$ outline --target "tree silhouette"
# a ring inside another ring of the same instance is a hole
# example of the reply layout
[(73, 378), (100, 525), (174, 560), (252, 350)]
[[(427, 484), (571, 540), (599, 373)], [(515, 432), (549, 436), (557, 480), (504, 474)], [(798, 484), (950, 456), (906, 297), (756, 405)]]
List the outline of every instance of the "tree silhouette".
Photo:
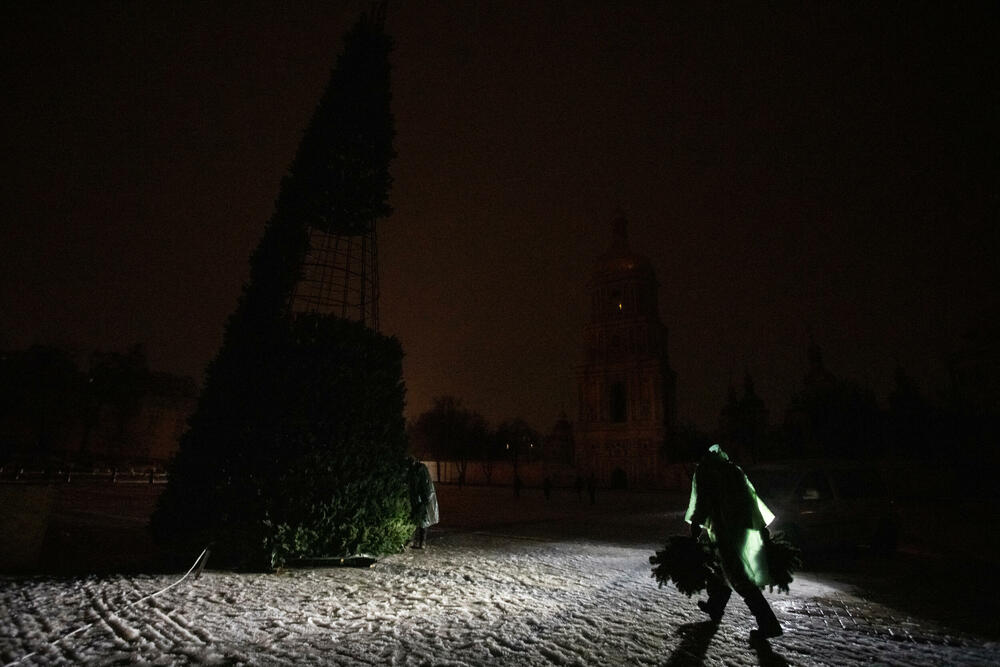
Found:
[(540, 446), (541, 440), (539, 434), (522, 419), (516, 418), (501, 423), (497, 428), (495, 436), (496, 449), (500, 451), (514, 463), (515, 471), (519, 462), (530, 462), (533, 458), (541, 458)]
[(57, 450), (64, 445), (77, 417), (82, 377), (72, 357), (65, 351), (54, 347), (37, 345), (23, 351), (0, 354), (0, 422), (8, 433), (0, 433), (0, 463), (14, 461), (46, 465), (60, 463), (61, 453)]
[(149, 376), (145, 353), (141, 345), (136, 344), (124, 354), (113, 352), (97, 352), (94, 356), (84, 394), (83, 427), (80, 450), (81, 460), (89, 456), (90, 438), (95, 427), (99, 422), (102, 409), (110, 410), (115, 428), (111, 438), (111, 449), (109, 453), (112, 459), (121, 460), (127, 457), (134, 443), (129, 440), (127, 426), (130, 420), (138, 414)]
[(807, 388), (794, 396), (786, 418), (786, 434), (792, 452), (798, 455), (819, 455), (837, 457), (863, 458), (879, 455), (882, 445), (882, 414), (872, 391), (854, 382), (837, 379), (830, 382)]
[(460, 400), (450, 396), (442, 396), (434, 399), (432, 408), (419, 416), (412, 425), (411, 431), (420, 448), (420, 454), (439, 460), (451, 460), (456, 462), (459, 472), (459, 483), (464, 483), (467, 467), (470, 460), (481, 457), (489, 438), (488, 428), (485, 418), (477, 412), (463, 407)]
[(160, 539), (192, 549), (212, 541), (217, 562), (255, 567), (277, 566), (289, 558), (395, 551), (403, 546), (410, 533), (406, 490), (404, 400), (400, 344), (356, 322), (321, 314), (295, 315), (291, 301), (309, 248), (310, 228), (349, 235), (366, 232), (378, 217), (388, 215), (389, 163), (393, 156), (388, 57), (392, 42), (384, 31), (384, 4), (362, 17), (345, 36), (344, 47), (279, 193), (275, 208), (251, 260), (250, 278), (227, 325), (223, 345), (207, 370), (205, 387), (171, 470), (171, 477), (152, 524)]

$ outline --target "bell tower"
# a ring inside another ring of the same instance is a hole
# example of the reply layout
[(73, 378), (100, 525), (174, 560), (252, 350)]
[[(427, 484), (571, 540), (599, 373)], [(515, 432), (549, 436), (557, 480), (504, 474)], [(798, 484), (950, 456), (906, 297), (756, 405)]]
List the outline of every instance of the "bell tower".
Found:
[(620, 215), (612, 222), (612, 241), (609, 251), (598, 258), (587, 287), (590, 294), (590, 318), (584, 329), (584, 361), (576, 368), (579, 410), (576, 433), (576, 465), (583, 475), (593, 474), (600, 484), (621, 488), (628, 486), (648, 487), (657, 485), (662, 447), (675, 422), (675, 374), (669, 365), (667, 349), (667, 329), (660, 320), (658, 308), (658, 285), (652, 265), (647, 258), (631, 251), (628, 243), (626, 218)]

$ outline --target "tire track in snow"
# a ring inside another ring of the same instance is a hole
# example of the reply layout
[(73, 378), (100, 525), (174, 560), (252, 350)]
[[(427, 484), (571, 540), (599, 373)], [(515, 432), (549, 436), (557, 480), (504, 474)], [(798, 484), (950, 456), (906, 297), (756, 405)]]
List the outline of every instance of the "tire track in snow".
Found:
[[(540, 644), (539, 650), (548, 660), (559, 663), (586, 664), (588, 655), (606, 652), (608, 644), (618, 644), (621, 660), (657, 662), (660, 658), (659, 645), (654, 638), (640, 637), (629, 631), (618, 632), (617, 628), (636, 614), (635, 603), (636, 593), (650, 593), (642, 586), (648, 565), (643, 563), (637, 550), (617, 547), (604, 550), (597, 558), (592, 554), (585, 557), (577, 555), (565, 556), (557, 552), (552, 554), (554, 560), (550, 569), (575, 580), (581, 592), (564, 596), (565, 605), (560, 611), (539, 624), (534, 633)], [(645, 600), (642, 609), (648, 609), (652, 606)], [(586, 579), (579, 579), (582, 572)]]
[[(164, 637), (169, 637), (170, 641), (177, 643), (184, 641), (188, 641), (196, 643), (204, 644), (208, 643), (205, 638), (192, 632), (189, 625), (184, 617), (179, 614), (166, 612), (157, 605), (151, 605), (154, 614), (160, 622), (155, 626), (158, 630), (162, 630)], [(173, 615), (176, 614), (177, 618)]]
[[(114, 612), (125, 625), (143, 630), (140, 639), (122, 648), (112, 631), (94, 629), (70, 641), (62, 650), (40, 650), (36, 664), (97, 662), (301, 664), (640, 664), (663, 663), (672, 657), (702, 660), (703, 664), (756, 665), (766, 661), (747, 646), (746, 634), (753, 620), (736, 599), (702, 657), (676, 629), (699, 618), (694, 602), (670, 588), (658, 588), (649, 573), (647, 549), (603, 543), (518, 540), (509, 544), (488, 535), (459, 535), (436, 541), (429, 550), (387, 557), (373, 570), (323, 569), (260, 576), (231, 573), (204, 573), (202, 580), (133, 608)], [(795, 604), (810, 604), (813, 596), (793, 596), (773, 605), (788, 633), (774, 644), (774, 654), (793, 664), (836, 664), (866, 662), (901, 664), (996, 664), (997, 651), (979, 641), (964, 647), (929, 645), (848, 631), (858, 611), (855, 599), (827, 615), (790, 613)], [(95, 616), (81, 581), (0, 581), (0, 635), (9, 630), (20, 634), (10, 641), (0, 636), (0, 647), (34, 643), (16, 629), (22, 626), (36, 638), (50, 638), (57, 626), (73, 627), (78, 615)], [(157, 578), (86, 579), (86, 588), (108, 607), (129, 600), (141, 587), (158, 588)], [(887, 609), (874, 622), (918, 635), (893, 609)], [(44, 621), (54, 629), (47, 633), (38, 625)]]
[(117, 578), (112, 587), (88, 585), (85, 590), (90, 600), (89, 608), (98, 618), (97, 626), (103, 628), (109, 634), (113, 646), (140, 655), (144, 653), (158, 652), (162, 645), (155, 640), (162, 637), (155, 628), (150, 625), (149, 613), (143, 613), (142, 605), (136, 604), (145, 596), (135, 579)]

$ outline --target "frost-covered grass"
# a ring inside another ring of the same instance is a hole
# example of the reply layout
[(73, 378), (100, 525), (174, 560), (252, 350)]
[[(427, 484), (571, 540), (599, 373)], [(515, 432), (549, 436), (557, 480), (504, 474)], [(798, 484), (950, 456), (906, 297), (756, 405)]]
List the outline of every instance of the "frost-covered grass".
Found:
[[(509, 489), (440, 489), (443, 526), (431, 535), (429, 548), (385, 557), (369, 570), (344, 567), (291, 569), (274, 574), (241, 574), (211, 570), (141, 604), (131, 603), (178, 580), (180, 573), (72, 577), (8, 577), (0, 580), (0, 658), (6, 664), (34, 651), (23, 664), (142, 662), (156, 664), (194, 663), (303, 664), (778, 664), (994, 664), (1000, 661), (1000, 647), (972, 637), (961, 636), (879, 604), (820, 577), (803, 575), (793, 584), (791, 595), (768, 594), (787, 634), (762, 648), (752, 649), (746, 640), (754, 620), (736, 597), (718, 629), (704, 622), (693, 600), (654, 584), (647, 559), (666, 532), (681, 529), (679, 499), (653, 494), (601, 494), (595, 507), (566, 491), (547, 502), (534, 490), (515, 500)], [(90, 628), (54, 645), (50, 642), (90, 622)]]

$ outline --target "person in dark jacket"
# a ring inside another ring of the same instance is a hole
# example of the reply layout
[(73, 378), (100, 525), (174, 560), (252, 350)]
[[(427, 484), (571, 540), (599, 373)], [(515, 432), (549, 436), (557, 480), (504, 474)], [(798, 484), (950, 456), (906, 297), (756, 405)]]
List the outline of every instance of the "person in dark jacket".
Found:
[(411, 459), (409, 479), (411, 507), (411, 519), (416, 525), (413, 547), (423, 549), (425, 545), (428, 527), (439, 522), (439, 509), (434, 485), (429, 471), (423, 463), (415, 459)]
[(708, 601), (698, 601), (698, 606), (716, 622), (720, 621), (733, 589), (739, 593), (757, 620), (758, 628), (750, 633), (751, 642), (781, 635), (782, 629), (760, 589), (769, 582), (764, 540), (768, 538), (767, 527), (775, 517), (758, 497), (753, 486), (739, 467), (730, 460), (717, 443), (711, 447), (701, 460), (694, 475), (689, 505), (685, 518), (691, 525), (691, 534), (696, 539), (703, 535), (714, 548), (723, 571), (708, 578)]

